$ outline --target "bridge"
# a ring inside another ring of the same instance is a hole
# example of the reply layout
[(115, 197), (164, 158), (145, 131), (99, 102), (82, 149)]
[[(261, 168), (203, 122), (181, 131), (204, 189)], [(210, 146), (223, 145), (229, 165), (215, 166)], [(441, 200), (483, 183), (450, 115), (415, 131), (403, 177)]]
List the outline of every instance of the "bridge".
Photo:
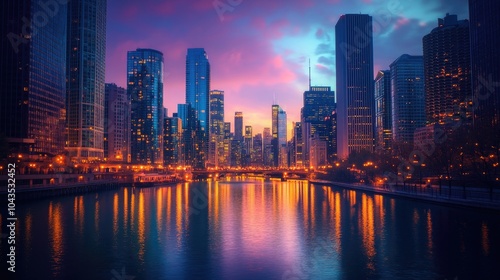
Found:
[(284, 181), (288, 179), (308, 179), (311, 172), (303, 170), (281, 169), (228, 169), (226, 170), (192, 170), (192, 176), (193, 180), (201, 180), (211, 178), (215, 178), (215, 179), (228, 176), (239, 176), (244, 175), (260, 177), (267, 178), (276, 178), (280, 179)]

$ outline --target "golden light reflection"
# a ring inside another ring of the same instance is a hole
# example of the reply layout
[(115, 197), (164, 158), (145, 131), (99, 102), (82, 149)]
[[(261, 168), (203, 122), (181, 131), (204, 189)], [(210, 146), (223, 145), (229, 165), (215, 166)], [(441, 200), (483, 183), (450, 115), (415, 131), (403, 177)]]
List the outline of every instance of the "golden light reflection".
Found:
[(144, 192), (141, 190), (139, 193), (138, 217), (138, 240), (139, 248), (138, 255), (139, 259), (142, 263), (144, 262), (145, 244), (145, 219), (144, 198)]
[(433, 239), (432, 241), (433, 235), (432, 218), (431, 211), (432, 210), (428, 209), (427, 214), (427, 230), (428, 244), (428, 248), (431, 253), (432, 253), (433, 247)]
[(489, 230), (488, 226), (484, 221), (482, 224), (481, 230), (482, 246), (483, 252), (486, 256), (489, 255), (490, 246), (489, 235)]
[(375, 214), (376, 217), (378, 217), (378, 221), (377, 221), (379, 225), (377, 234), (381, 236), (385, 235), (384, 234), (385, 216), (384, 197), (381, 195), (374, 194), (374, 198), (375, 204), (375, 208), (377, 211)]
[[(118, 199), (119, 201), (118, 193), (115, 193), (113, 196), (113, 236), (115, 237), (117, 236), (118, 226), (118, 220), (119, 204)], [(115, 238), (114, 240), (116, 240)]]
[(174, 188), (167, 188), (166, 209), (167, 213), (166, 214), (166, 230), (169, 231), (170, 229), (169, 224), (170, 226), (171, 221), (172, 197), (172, 189)]
[(83, 196), (78, 196), (74, 198), (74, 204), (73, 208), (74, 214), (73, 213), (75, 227), (78, 233), (82, 234), (83, 233), (84, 221), (84, 211), (85, 213)]
[(124, 188), (123, 199), (123, 214), (124, 212), (123, 219), (123, 227), (125, 232), (129, 231), (128, 230), (128, 223), (129, 209), (128, 211), (129, 201), (128, 188)]
[(61, 207), (60, 203), (56, 203), (55, 205), (50, 201), (48, 212), (49, 234), (51, 249), (52, 261), (55, 265), (53, 267), (54, 277), (58, 277), (57, 276), (62, 268), (63, 254), (63, 231), (62, 220)]
[(159, 188), (158, 190), (157, 188), (156, 195), (157, 200), (156, 203), (156, 223), (157, 225), (158, 239), (160, 235), (159, 233), (161, 233), (163, 228), (163, 214), (162, 216), (163, 210), (163, 188)]
[(182, 200), (182, 189), (177, 187), (176, 192), (176, 203), (175, 201), (176, 209), (176, 227), (177, 247), (179, 248), (181, 247), (182, 231), (182, 214), (183, 208), (182, 210), (183, 205)]
[(361, 229), (363, 246), (367, 257), (368, 257), (367, 268), (371, 270), (375, 270), (374, 261), (374, 257), (376, 253), (375, 246), (375, 240), (374, 217), (374, 213), (373, 198), (365, 194), (362, 194), (361, 209), (361, 217), (359, 226)]

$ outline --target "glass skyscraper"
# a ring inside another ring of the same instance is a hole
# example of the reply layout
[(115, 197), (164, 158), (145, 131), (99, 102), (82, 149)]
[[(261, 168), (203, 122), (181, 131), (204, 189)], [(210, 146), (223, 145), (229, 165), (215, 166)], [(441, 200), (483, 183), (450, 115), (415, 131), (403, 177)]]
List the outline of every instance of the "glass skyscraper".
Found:
[(282, 153), (283, 148), (286, 150), (287, 144), (287, 117), (286, 113), (279, 105), (275, 104), (276, 105), (272, 105), (272, 146), (273, 162), (273, 166), (277, 167), (279, 166), (283, 166), (286, 161), (286, 151), (283, 156)]
[(68, 2), (67, 68), (67, 97), (66, 101), (68, 138), (67, 143), (68, 154), (77, 161), (85, 162), (104, 159), (104, 126), (105, 64), (106, 42), (106, 20), (107, 0), (72, 0)]
[(358, 151), (365, 150), (372, 151), (374, 142), (373, 134), (374, 132), (373, 120), (374, 116), (373, 49), (372, 28), (372, 17), (365, 14), (347, 14), (341, 16), (335, 27), (336, 51), (337, 119), (337, 134), (338, 156), (341, 158), (347, 158), (352, 151)]
[[(64, 136), (65, 127), (66, 73), (65, 69), (66, 57), (67, 21), (67, 4), (54, 3), (50, 19), (45, 22), (40, 22), (43, 15), (48, 16), (38, 1), (22, 0), (5, 0), (0, 3), (1, 30), (4, 37), (0, 46), (0, 131), (7, 140), (16, 153), (28, 153), (32, 155), (55, 155), (64, 152), (65, 141)], [(26, 24), (24, 18), (32, 25), (27, 28), (22, 26)]]
[[(336, 109), (335, 96), (335, 92), (331, 90), (331, 87), (327, 86), (310, 86), (308, 91), (305, 91), (303, 95), (303, 109), (301, 110), (302, 136), (303, 134), (301, 146), (303, 147), (303, 154), (302, 154), (304, 163), (307, 167), (309, 163), (309, 158), (310, 140), (316, 133), (321, 141), (329, 142), (329, 135), (331, 130), (329, 121), (328, 120), (332, 113)], [(327, 143), (327, 146), (331, 146), (332, 143)]]
[(382, 70), (377, 73), (375, 80), (375, 141), (377, 149), (390, 149), (390, 142), (392, 138), (392, 116), (391, 93), (391, 78), (389, 70)]
[(225, 161), (223, 157), (224, 151), (224, 91), (218, 90), (211, 90), (210, 93), (210, 133), (209, 156), (209, 161), (212, 165), (217, 166)]
[(128, 93), (131, 97), (131, 151), (132, 163), (152, 165), (163, 165), (163, 133), (164, 127), (163, 123), (164, 119), (163, 112), (163, 54), (157, 50), (149, 49), (138, 49), (135, 51), (129, 51), (127, 61), (127, 79), (128, 85), (127, 89)]
[(241, 112), (235, 112), (234, 121), (235, 125), (234, 130), (234, 139), (240, 141), (244, 140), (243, 139), (243, 113)]
[(390, 65), (391, 83), (392, 125), (393, 140), (398, 143), (413, 144), (414, 133), (416, 129), (425, 125), (425, 102), (424, 79), (423, 57), (404, 54), (397, 59)]
[(190, 48), (187, 50), (186, 63), (186, 104), (190, 104), (195, 111), (196, 117), (199, 121), (200, 127), (200, 150), (197, 151), (198, 155), (197, 156), (199, 162), (196, 163), (196, 166), (204, 167), (207, 153), (208, 155), (209, 129), (209, 119), (210, 115), (209, 106), (210, 76), (210, 66), (207, 53), (203, 48)]

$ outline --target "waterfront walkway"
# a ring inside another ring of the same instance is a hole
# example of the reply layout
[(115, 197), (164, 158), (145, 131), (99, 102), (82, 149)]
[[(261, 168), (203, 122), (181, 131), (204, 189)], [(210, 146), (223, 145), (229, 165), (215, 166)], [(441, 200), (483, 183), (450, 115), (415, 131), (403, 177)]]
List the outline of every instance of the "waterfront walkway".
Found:
[(310, 180), (311, 183), (316, 184), (333, 186), (369, 192), (386, 195), (426, 201), (435, 203), (448, 204), (465, 207), (472, 207), (496, 210), (500, 211), (500, 190), (495, 189), (491, 192), (486, 188), (476, 188), (468, 187), (466, 188), (454, 186), (440, 186), (400, 185), (388, 185), (374, 186), (336, 182), (320, 180)]

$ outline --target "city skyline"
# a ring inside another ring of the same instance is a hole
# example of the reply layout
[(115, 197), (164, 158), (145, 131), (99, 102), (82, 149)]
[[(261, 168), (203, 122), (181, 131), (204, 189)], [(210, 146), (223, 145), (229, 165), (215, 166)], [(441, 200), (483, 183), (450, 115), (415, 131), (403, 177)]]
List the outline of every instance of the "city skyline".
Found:
[[(436, 19), (444, 17), (446, 13), (457, 14), (459, 18), (468, 18), (467, 1), (462, 1), (464, 5), (450, 1), (442, 1), (438, 3), (405, 3), (398, 1), (366, 4), (362, 1), (347, 3), (331, 3), (327, 1), (316, 4), (302, 2), (290, 6), (254, 1), (245, 1), (225, 12), (220, 17), (212, 2), (197, 1), (189, 4), (174, 1), (159, 4), (147, 1), (138, 5), (131, 1), (118, 2), (109, 0), (108, 17), (108, 38), (106, 82), (124, 86), (123, 70), (126, 50), (149, 47), (162, 51), (165, 56), (165, 78), (164, 103), (171, 115), (179, 104), (184, 103), (185, 81), (185, 70), (184, 59), (188, 48), (204, 48), (210, 56), (212, 72), (210, 86), (226, 91), (226, 119), (234, 112), (241, 111), (246, 115), (245, 125), (252, 125), (254, 131), (262, 132), (263, 128), (272, 125), (267, 109), (275, 99), (288, 113), (288, 133), (292, 132), (292, 121), (299, 121), (302, 95), (308, 86), (308, 58), (312, 60), (312, 85), (330, 86), (335, 90), (334, 52), (334, 26), (340, 15), (346, 13), (367, 13), (373, 16), (374, 27), (379, 28), (374, 31), (374, 73), (388, 68), (390, 63), (404, 53), (422, 55), (422, 37), (435, 27)], [(142, 32), (147, 25), (151, 32)], [(324, 9), (325, 5), (330, 5), (332, 9)], [(241, 33), (242, 28), (248, 32)], [(153, 14), (145, 12), (153, 10)]]

